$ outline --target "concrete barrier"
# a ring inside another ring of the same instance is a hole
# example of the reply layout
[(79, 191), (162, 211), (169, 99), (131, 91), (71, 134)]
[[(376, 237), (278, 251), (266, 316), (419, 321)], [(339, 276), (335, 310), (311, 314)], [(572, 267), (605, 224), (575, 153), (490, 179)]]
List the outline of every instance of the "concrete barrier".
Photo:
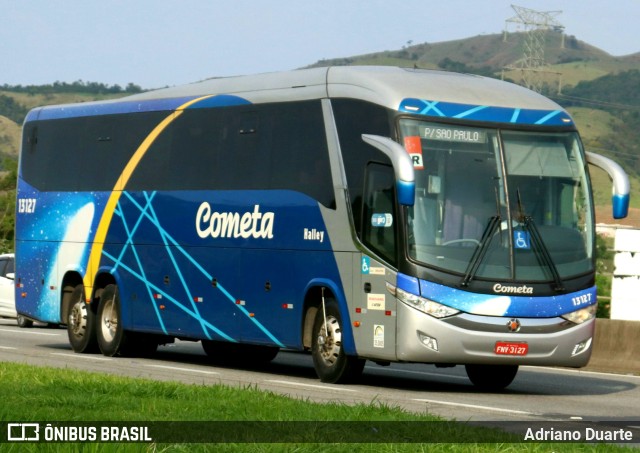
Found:
[(587, 367), (582, 369), (594, 371), (599, 371), (640, 375), (640, 321), (629, 321), (605, 319), (596, 319), (595, 339), (591, 359)]

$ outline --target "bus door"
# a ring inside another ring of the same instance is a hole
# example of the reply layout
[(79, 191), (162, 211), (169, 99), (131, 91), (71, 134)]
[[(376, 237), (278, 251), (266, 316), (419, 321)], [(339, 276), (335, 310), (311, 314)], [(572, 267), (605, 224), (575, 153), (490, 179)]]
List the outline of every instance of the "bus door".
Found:
[(388, 288), (395, 288), (397, 272), (393, 267), (397, 259), (396, 234), (397, 224), (396, 220), (395, 181), (393, 166), (372, 162), (367, 165), (363, 201), (362, 232), (362, 242), (372, 253), (367, 252), (356, 254), (359, 258), (359, 268), (360, 284), (356, 286), (355, 300), (358, 302), (353, 319), (360, 322), (359, 328), (354, 326), (354, 334), (359, 354), (363, 356), (388, 360), (396, 360), (395, 344), (396, 334), (396, 298)]
[(362, 253), (355, 256), (361, 258), (358, 264), (360, 268), (360, 283), (355, 289), (357, 303), (352, 319), (355, 323), (353, 330), (358, 352), (362, 356), (387, 360), (396, 360), (395, 342), (396, 338), (396, 298), (387, 288), (395, 288), (396, 271), (369, 255)]

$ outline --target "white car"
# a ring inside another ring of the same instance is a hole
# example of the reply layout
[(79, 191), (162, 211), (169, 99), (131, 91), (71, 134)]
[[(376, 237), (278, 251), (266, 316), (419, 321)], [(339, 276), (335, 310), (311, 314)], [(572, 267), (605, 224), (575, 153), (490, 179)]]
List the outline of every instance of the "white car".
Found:
[(17, 315), (15, 303), (15, 277), (14, 262), (15, 258), (13, 253), (7, 254), (0, 254), (0, 317), (17, 318), (17, 324), (21, 327), (31, 327), (34, 322), (21, 315)]
[(15, 276), (14, 271), (14, 254), (2, 254), (0, 257), (0, 317), (16, 318), (17, 316), (15, 304), (15, 285), (14, 280)]

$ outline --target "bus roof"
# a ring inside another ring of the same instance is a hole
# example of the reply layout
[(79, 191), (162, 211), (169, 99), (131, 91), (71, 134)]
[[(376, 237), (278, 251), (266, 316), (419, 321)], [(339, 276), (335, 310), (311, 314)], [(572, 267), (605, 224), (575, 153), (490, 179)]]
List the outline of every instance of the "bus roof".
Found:
[[(193, 100), (205, 97), (224, 96), (223, 105), (231, 105), (235, 102), (248, 103), (282, 102), (326, 98), (353, 98), (372, 102), (397, 111), (472, 119), (482, 119), (468, 116), (466, 112), (489, 108), (505, 110), (504, 114), (513, 116), (514, 111), (537, 111), (562, 113), (563, 122), (572, 124), (567, 114), (558, 104), (539, 94), (515, 84), (480, 76), (439, 71), (380, 66), (336, 66), (252, 75), (210, 79), (190, 84), (150, 91), (114, 100), (46, 107), (30, 113), (26, 120), (58, 118), (143, 111), (171, 110), (183, 107)], [(441, 106), (463, 106), (452, 110), (458, 113), (449, 115), (434, 107), (434, 102)], [(491, 114), (488, 121), (497, 116)]]
[(445, 71), (402, 68), (387, 66), (336, 66), (222, 78), (210, 79), (186, 85), (151, 91), (131, 96), (127, 99), (155, 99), (222, 94), (235, 94), (259, 102), (265, 98), (271, 101), (282, 100), (287, 97), (296, 100), (305, 97), (313, 98), (326, 97), (344, 97), (368, 100), (395, 110), (404, 98), (420, 98), (465, 104), (492, 105), (503, 107), (551, 109), (560, 107), (545, 97), (520, 86), (499, 80), (475, 75), (454, 73)]

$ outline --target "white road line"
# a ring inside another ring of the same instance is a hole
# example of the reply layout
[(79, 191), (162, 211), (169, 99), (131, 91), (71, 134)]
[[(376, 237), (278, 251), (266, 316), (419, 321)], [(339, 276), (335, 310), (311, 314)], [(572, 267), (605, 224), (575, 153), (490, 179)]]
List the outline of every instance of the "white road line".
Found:
[(0, 349), (9, 350), (16, 350), (18, 349), (14, 347), (0, 346)]
[(56, 333), (52, 333), (38, 332), (33, 330), (27, 329), (0, 329), (0, 331), (6, 332), (19, 333), (36, 335), (49, 336), (60, 336), (63, 334)]
[(640, 375), (626, 374), (621, 373), (588, 371), (580, 369), (573, 369), (559, 368), (539, 366), (522, 366), (521, 369), (525, 369), (529, 371), (553, 372), (556, 373), (579, 374), (585, 374), (598, 376), (615, 377), (633, 378), (640, 379)]
[(271, 383), (282, 384), (287, 385), (304, 387), (309, 388), (313, 388), (327, 390), (347, 392), (358, 392), (357, 390), (349, 389), (344, 388), (339, 386), (329, 386), (310, 384), (300, 383), (291, 381), (279, 380), (265, 380), (262, 382)]
[(89, 355), (78, 354), (72, 353), (49, 353), (52, 355), (68, 357), (84, 359), (95, 360), (105, 361), (109, 361), (113, 360), (112, 358), (108, 357), (104, 357)]
[(496, 412), (509, 413), (523, 415), (538, 415), (530, 412), (515, 410), (505, 409), (488, 406), (473, 405), (469, 404), (457, 403), (442, 401), (426, 399), (413, 399), (413, 401), (445, 405), (452, 406), (461, 407), (491, 411)]
[(207, 374), (212, 375), (218, 375), (221, 373), (213, 371), (202, 370), (187, 368), (175, 367), (169, 366), (145, 364), (144, 366), (165, 369), (190, 372)]
[(468, 381), (468, 377), (460, 376), (428, 372), (424, 372), (411, 370), (393, 369), (389, 369), (377, 367), (366, 367), (367, 370), (378, 372), (400, 373), (407, 374), (413, 374), (427, 376), (431, 376), (440, 378), (445, 379), (456, 379), (461, 380)]

